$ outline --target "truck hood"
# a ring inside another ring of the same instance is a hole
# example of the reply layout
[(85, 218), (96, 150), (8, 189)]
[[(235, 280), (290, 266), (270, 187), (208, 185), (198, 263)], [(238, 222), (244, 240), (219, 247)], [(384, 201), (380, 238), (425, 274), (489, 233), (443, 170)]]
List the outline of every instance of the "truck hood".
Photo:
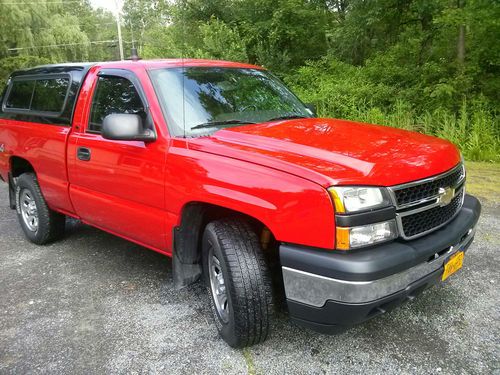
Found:
[(190, 148), (262, 165), (308, 179), (326, 187), (334, 185), (359, 185), (390, 186), (426, 178), (449, 170), (460, 162), (460, 154), (457, 148), (448, 141), (414, 132), (382, 126), (335, 119), (319, 119), (315, 118), (272, 122), (238, 127), (220, 130), (207, 137), (194, 138), (189, 141)]

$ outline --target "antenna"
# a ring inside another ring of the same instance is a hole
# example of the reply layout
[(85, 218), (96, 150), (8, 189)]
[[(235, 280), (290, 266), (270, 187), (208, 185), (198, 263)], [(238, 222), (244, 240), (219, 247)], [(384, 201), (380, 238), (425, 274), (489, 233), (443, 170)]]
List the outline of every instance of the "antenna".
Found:
[[(139, 57), (137, 49), (135, 43), (133, 25), (131, 19), (130, 22), (130, 30), (132, 39), (131, 54), (129, 58), (126, 60), (137, 61), (141, 60), (141, 58)], [(114, 0), (116, 1), (118, 0)]]
[(136, 47), (135, 46), (134, 32), (132, 23), (130, 20), (130, 29), (132, 41), (132, 48)]
[(131, 55), (128, 60), (137, 61), (141, 60), (141, 59), (138, 55), (137, 49), (136, 47), (132, 47), (131, 50)]
[(185, 19), (186, 7), (186, 0), (183, 0), (182, 3), (182, 9), (181, 7), (182, 13), (181, 15), (182, 31), (181, 58), (181, 62), (182, 68), (181, 70), (182, 74), (182, 89), (183, 97), (182, 104), (183, 122), (184, 138), (186, 138), (186, 106), (185, 83), (186, 77), (185, 61), (185, 57), (186, 45), (185, 47), (186, 37), (185, 25), (186, 21)]

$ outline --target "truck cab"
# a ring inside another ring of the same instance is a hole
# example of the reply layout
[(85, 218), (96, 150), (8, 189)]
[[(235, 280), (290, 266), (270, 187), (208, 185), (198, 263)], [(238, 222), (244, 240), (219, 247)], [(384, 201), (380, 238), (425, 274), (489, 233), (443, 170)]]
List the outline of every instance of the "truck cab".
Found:
[(324, 333), (335, 333), (384, 313), (460, 270), (466, 251), (472, 242), (481, 207), (477, 199), (465, 193), (466, 172), (459, 150), (448, 141), (400, 129), (336, 119), (318, 118), (312, 109), (300, 101), (276, 76), (259, 66), (225, 61), (173, 59), (163, 60), (49, 65), (13, 72), (3, 93), (0, 115), (0, 178), (9, 184), (10, 206), (15, 210), (27, 239), (42, 246), (63, 236), (66, 217), (72, 217), (172, 258), (174, 282), (180, 288), (202, 279), (206, 283), (218, 332), (233, 347), (243, 347), (263, 341), (269, 332), (275, 304), (284, 299), (293, 322)]

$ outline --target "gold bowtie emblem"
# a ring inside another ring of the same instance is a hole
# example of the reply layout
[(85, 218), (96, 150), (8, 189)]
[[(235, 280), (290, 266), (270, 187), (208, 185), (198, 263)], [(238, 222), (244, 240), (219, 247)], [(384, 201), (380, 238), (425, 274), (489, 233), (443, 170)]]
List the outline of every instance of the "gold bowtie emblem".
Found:
[(438, 195), (438, 202), (441, 207), (448, 205), (453, 199), (455, 195), (455, 189), (450, 187), (445, 187), (447, 188), (439, 188)]

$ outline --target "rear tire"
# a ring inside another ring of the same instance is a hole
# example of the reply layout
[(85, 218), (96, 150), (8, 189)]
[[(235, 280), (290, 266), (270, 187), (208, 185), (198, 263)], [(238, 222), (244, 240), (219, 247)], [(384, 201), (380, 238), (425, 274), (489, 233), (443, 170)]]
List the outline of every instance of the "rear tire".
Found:
[(202, 242), (203, 250), (203, 266), (205, 279), (217, 328), (222, 338), (232, 347), (239, 348), (253, 345), (264, 341), (268, 336), (273, 309), (273, 304), (271, 281), (268, 268), (257, 236), (249, 224), (242, 220), (236, 219), (222, 219), (208, 224), (205, 230)]
[(28, 240), (36, 244), (41, 245), (51, 242), (63, 236), (65, 228), (65, 216), (54, 211), (49, 208), (43, 196), (34, 173), (25, 173), (17, 178), (15, 194), (16, 202), (16, 209), (20, 224)]

